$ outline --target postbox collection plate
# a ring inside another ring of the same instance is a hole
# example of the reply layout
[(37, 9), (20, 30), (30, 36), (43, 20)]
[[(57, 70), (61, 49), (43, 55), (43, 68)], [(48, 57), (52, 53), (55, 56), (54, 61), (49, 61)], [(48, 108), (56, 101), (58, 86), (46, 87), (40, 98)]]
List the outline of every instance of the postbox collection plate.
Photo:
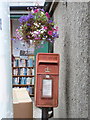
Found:
[(49, 78), (48, 80), (48, 78), (44, 78), (42, 81), (42, 96), (40, 97), (45, 98), (52, 98), (53, 92), (53, 80)]

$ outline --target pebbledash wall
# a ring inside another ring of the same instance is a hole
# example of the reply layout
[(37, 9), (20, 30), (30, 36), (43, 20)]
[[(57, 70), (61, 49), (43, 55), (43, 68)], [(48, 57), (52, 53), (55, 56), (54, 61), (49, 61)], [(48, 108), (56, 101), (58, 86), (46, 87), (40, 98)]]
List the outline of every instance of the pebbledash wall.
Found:
[(89, 74), (88, 70), (89, 66), (89, 43), (88, 32), (90, 14), (88, 13), (90, 12), (89, 9), (90, 3), (86, 2), (85, 3), (83, 2), (66, 2), (68, 3), (63, 2), (59, 2), (57, 7), (54, 13), (54, 19), (57, 24), (59, 28), (59, 38), (55, 41), (54, 48), (54, 52), (60, 54), (60, 71), (59, 90), (59, 104), (58, 108), (55, 108), (54, 111), (54, 117), (57, 118), (87, 118), (88, 116), (88, 82)]

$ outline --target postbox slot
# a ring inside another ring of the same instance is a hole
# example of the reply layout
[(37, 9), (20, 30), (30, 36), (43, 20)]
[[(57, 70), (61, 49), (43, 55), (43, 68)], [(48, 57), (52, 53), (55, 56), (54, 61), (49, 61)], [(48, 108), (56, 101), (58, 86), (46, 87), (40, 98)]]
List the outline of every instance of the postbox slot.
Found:
[(58, 62), (56, 61), (40, 61), (39, 64), (58, 64)]

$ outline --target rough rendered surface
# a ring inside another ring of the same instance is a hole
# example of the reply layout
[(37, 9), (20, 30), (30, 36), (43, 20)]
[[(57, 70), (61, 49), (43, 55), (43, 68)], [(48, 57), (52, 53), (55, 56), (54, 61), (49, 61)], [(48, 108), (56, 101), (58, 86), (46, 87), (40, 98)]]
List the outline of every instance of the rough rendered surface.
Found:
[(89, 64), (88, 57), (88, 46), (89, 41), (88, 36), (89, 16), (89, 8), (88, 10), (89, 3), (85, 2), (87, 3), (80, 2), (82, 3), (76, 2), (78, 3), (66, 3), (68, 4), (63, 3), (59, 3), (56, 9), (54, 14), (54, 18), (55, 22), (60, 23), (58, 24), (59, 30), (59, 36), (60, 36), (56, 41), (54, 47), (54, 52), (60, 54), (60, 71), (59, 90), (59, 104), (58, 108), (55, 108), (55, 113), (54, 117), (65, 118), (65, 117), (70, 118), (87, 118), (88, 116), (88, 75), (89, 77), (88, 68)]

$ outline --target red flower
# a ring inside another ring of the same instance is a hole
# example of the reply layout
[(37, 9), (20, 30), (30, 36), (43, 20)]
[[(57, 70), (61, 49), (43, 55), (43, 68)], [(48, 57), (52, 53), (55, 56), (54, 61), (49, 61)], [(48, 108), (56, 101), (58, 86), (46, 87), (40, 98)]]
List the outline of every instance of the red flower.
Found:
[(51, 35), (54, 33), (52, 31), (48, 31), (48, 34)]
[(35, 8), (34, 13), (36, 13), (40, 10), (36, 9)]

